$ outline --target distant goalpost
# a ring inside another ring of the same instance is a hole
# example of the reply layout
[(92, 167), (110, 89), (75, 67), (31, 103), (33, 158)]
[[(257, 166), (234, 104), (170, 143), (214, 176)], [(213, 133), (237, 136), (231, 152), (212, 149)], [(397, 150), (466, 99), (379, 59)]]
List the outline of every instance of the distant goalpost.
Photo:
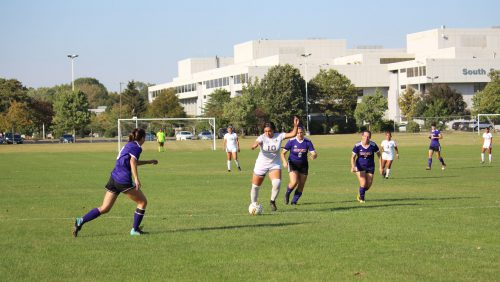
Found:
[(500, 116), (500, 114), (478, 114), (477, 117), (477, 124), (478, 128), (477, 132), (479, 136), (480, 134), (480, 125), (481, 117), (485, 117), (492, 126), (494, 129), (494, 124), (489, 117), (490, 116)]
[[(140, 118), (132, 117), (134, 118), (120, 119), (117, 120), (118, 130), (118, 150), (119, 152), (122, 146), (121, 144), (123, 136), (122, 127), (123, 123), (126, 122), (130, 123), (131, 122), (135, 122), (135, 128), (139, 128), (139, 123), (142, 122), (196, 122), (203, 121), (208, 122), (213, 135), (213, 139), (212, 150), (216, 150), (216, 139), (217, 133), (215, 130), (215, 118)], [(192, 133), (196, 136), (196, 132)], [(128, 136), (128, 132), (124, 132), (127, 134)]]

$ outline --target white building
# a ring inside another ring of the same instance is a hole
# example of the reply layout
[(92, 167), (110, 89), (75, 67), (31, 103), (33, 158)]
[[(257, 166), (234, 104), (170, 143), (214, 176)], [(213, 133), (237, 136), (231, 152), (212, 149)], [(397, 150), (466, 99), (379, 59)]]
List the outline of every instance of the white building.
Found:
[(446, 83), (464, 95), (464, 99), (471, 108), (471, 97), (489, 82), (488, 72), (492, 69), (500, 70), (500, 28), (474, 29), (449, 29), (441, 28), (407, 35), (407, 49), (385, 49), (375, 46), (368, 46), (351, 49), (347, 48), (345, 40), (314, 39), (310, 40), (256, 40), (234, 45), (234, 58), (194, 58), (178, 61), (178, 76), (171, 82), (149, 87), (149, 99), (151, 103), (162, 89), (175, 88), (180, 101), (188, 115), (201, 115), (203, 107), (212, 92), (219, 87), (228, 90), (232, 97), (240, 94), (244, 83), (255, 77), (260, 78), (264, 77), (270, 67), (280, 64), (290, 64), (298, 68), (305, 79), (310, 80), (322, 69), (332, 68), (347, 76), (358, 89), (360, 96), (373, 94), (377, 88), (388, 98), (389, 108), (386, 114), (386, 118), (399, 120), (400, 112), (397, 100), (402, 91), (408, 87), (412, 87), (423, 92), (433, 83)]

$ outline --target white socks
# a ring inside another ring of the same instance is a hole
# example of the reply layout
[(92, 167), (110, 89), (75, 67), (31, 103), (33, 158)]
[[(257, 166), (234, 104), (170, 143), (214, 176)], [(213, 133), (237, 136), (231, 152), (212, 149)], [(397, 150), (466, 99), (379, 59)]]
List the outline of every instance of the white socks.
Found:
[(279, 179), (273, 179), (272, 182), (272, 190), (271, 201), (275, 201), (279, 193), (280, 189), (281, 180)]
[(388, 178), (390, 174), (390, 169), (386, 169), (386, 173), (385, 177)]
[[(481, 162), (484, 162), (485, 160), (485, 154), (483, 153), (481, 153)], [(492, 154), (489, 154), (488, 158), (489, 156), (489, 161), (491, 164), (492, 160)]]
[(227, 163), (227, 169), (230, 170), (231, 170), (231, 161), (228, 160)]
[(253, 203), (257, 203), (259, 190), (260, 188), (261, 187), (253, 184), (252, 183), (251, 192), (251, 202)]
[(235, 160), (235, 162), (238, 168), (240, 167), (238, 160)]

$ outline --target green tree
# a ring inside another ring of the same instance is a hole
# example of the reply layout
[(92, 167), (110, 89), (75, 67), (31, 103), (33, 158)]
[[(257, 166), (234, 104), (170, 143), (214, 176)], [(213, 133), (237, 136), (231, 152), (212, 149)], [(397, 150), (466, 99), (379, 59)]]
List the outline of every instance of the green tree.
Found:
[(242, 134), (245, 133), (253, 132), (257, 124), (257, 116), (255, 115), (256, 107), (255, 101), (254, 101), (250, 91), (244, 89), (242, 95), (231, 99), (231, 101), (225, 104), (224, 103), (223, 118), (226, 120), (236, 129), (239, 129)]
[(224, 118), (224, 105), (231, 101), (230, 94), (231, 93), (224, 89), (217, 89), (209, 95), (209, 98), (204, 107), (204, 117), (214, 117), (216, 120), (216, 128), (225, 127), (228, 125), (228, 120)]
[(304, 122), (305, 114), (305, 81), (301, 76), (299, 70), (290, 64), (271, 67), (260, 83), (261, 91), (254, 93), (258, 109), (264, 111), (271, 121), (275, 123), (277, 130), (289, 130), (292, 126), (293, 116), (299, 116)]
[(75, 80), (75, 88), (81, 91), (86, 94), (88, 99), (90, 108), (96, 108), (99, 106), (110, 106), (112, 103), (107, 91), (106, 87), (95, 78), (79, 78)]
[(54, 111), (55, 113), (53, 121), (57, 135), (59, 135), (67, 131), (72, 131), (74, 132), (82, 130), (89, 124), (90, 120), (89, 103), (88, 105), (87, 97), (82, 91), (71, 91), (58, 94), (54, 103)]
[(418, 103), (420, 102), (421, 98), (415, 90), (414, 88), (408, 86), (407, 90), (402, 93), (398, 100), (402, 115), (408, 119), (409, 120), (411, 120), (415, 115), (417, 108)]
[(436, 122), (438, 127), (442, 129), (445, 125), (445, 122), (453, 119), (453, 116), (462, 116), (470, 113), (466, 110), (466, 104), (463, 100), (463, 96), (455, 90), (450, 88), (447, 84), (435, 84), (430, 88), (428, 92), (417, 105), (415, 114), (419, 116), (426, 117), (425, 122), (426, 127), (429, 127), (429, 124)]
[(373, 125), (381, 122), (385, 111), (388, 109), (388, 103), (386, 98), (382, 94), (378, 88), (373, 96), (363, 96), (361, 103), (358, 104), (355, 110), (354, 115), (359, 126), (361, 127), (365, 122), (369, 124), (369, 129), (370, 131)]
[(11, 102), (15, 101), (23, 103), (28, 101), (28, 94), (27, 96), (28, 89), (23, 86), (21, 82), (15, 79), (8, 79), (0, 78), (0, 112), (5, 112), (11, 106)]
[(29, 109), (27, 104), (22, 102), (12, 101), (7, 111), (3, 113), (0, 117), (1, 118), (0, 123), (0, 131), (15, 132), (25, 133), (31, 130), (31, 126), (34, 124), (31, 118)]
[(132, 116), (142, 117), (146, 112), (147, 108), (146, 104), (146, 100), (141, 96), (139, 91), (136, 86), (134, 81), (128, 81), (127, 87), (123, 93), (122, 102), (122, 106), (127, 105), (131, 110), (129, 114)]
[(311, 107), (314, 112), (324, 113), (329, 116), (340, 117), (353, 117), (357, 102), (357, 92), (356, 88), (347, 77), (341, 74), (337, 71), (333, 69), (322, 70), (309, 82), (309, 96)]
[(183, 118), (187, 116), (183, 108), (179, 102), (179, 100), (173, 88), (169, 88), (161, 92), (152, 103), (148, 106), (148, 116), (154, 118), (176, 118), (174, 117)]
[(496, 114), (500, 113), (500, 71), (493, 71), (489, 73), (490, 81), (483, 90), (475, 94), (472, 99), (473, 101), (473, 114), (477, 115), (481, 113), (484, 114)]

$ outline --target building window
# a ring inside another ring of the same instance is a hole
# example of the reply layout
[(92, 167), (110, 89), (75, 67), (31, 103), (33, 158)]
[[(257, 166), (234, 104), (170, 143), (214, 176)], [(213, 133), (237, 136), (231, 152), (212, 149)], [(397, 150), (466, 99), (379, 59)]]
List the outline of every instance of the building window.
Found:
[(405, 88), (406, 90), (406, 85), (401, 85), (401, 87), (400, 88), (404, 90)]
[(400, 73), (406, 73), (406, 69), (400, 69)]
[(358, 97), (362, 97), (363, 95), (363, 89), (358, 89), (356, 90), (357, 94)]
[(484, 90), (485, 86), (486, 88), (486, 83), (474, 83), (473, 86), (473, 91), (474, 93)]

